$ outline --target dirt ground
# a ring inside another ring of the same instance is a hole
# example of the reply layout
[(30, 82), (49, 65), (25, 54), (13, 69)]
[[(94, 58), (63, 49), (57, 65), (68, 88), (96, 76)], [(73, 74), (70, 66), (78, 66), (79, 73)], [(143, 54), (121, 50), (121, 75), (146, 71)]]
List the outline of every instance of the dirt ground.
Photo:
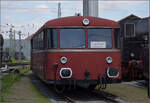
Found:
[[(4, 96), (6, 103), (67, 103), (67, 102), (59, 97), (53, 92), (54, 90), (44, 83), (34, 76), (31, 71), (20, 78), (22, 79), (21, 80), (17, 82), (10, 88), (9, 92), (5, 95)], [(116, 101), (119, 101), (116, 103), (150, 103), (150, 102), (147, 96), (146, 91), (145, 89), (137, 88), (133, 86), (125, 84), (110, 84), (112, 85), (108, 85), (108, 87), (106, 90), (106, 92), (113, 94), (117, 96)], [(103, 98), (98, 98), (88, 92), (86, 93), (79, 91), (74, 91), (76, 92), (72, 93), (74, 100), (76, 100), (76, 103), (115, 103), (117, 102), (112, 102), (108, 100), (104, 100)], [(71, 96), (71, 93), (67, 94)]]

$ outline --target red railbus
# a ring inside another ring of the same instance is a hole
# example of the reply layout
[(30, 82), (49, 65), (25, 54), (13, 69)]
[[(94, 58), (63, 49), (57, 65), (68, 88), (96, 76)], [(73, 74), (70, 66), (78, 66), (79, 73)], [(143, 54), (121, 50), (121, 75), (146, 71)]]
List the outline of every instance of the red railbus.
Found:
[(36, 32), (32, 38), (31, 43), (32, 47), (31, 54), (31, 67), (33, 72), (41, 79), (47, 83), (56, 85), (54, 86), (63, 88), (69, 86), (69, 88), (73, 86), (73, 87), (78, 86), (93, 88), (98, 84), (102, 86), (101, 88), (105, 88), (107, 83), (121, 82), (121, 54), (118, 43), (119, 28), (119, 24), (114, 21), (101, 18), (82, 16), (74, 16), (72, 17), (67, 17), (55, 19), (47, 22)]

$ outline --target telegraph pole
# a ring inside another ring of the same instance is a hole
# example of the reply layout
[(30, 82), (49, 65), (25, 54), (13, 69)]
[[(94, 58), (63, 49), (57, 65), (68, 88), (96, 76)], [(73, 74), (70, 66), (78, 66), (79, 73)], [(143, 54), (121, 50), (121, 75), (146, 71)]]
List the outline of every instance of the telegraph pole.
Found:
[(18, 30), (19, 40), (19, 61), (21, 61), (21, 48), (22, 50), (21, 43), (21, 36), (22, 34), (21, 33), (23, 32), (19, 31)]
[(15, 53), (16, 49), (16, 45), (15, 47), (16, 43), (16, 36), (15, 38), (16, 34), (15, 36), (16, 31), (15, 30), (13, 31), (14, 35), (12, 36), (14, 36), (13, 40), (14, 38), (13, 43), (13, 53)]
[(9, 46), (10, 44), (9, 51), (9, 55), (12, 56), (12, 53), (13, 49), (12, 51), (13, 47), (12, 49), (13, 42), (12, 44), (13, 36), (12, 26), (9, 31), (9, 36), (10, 40), (9, 44), (10, 42)]

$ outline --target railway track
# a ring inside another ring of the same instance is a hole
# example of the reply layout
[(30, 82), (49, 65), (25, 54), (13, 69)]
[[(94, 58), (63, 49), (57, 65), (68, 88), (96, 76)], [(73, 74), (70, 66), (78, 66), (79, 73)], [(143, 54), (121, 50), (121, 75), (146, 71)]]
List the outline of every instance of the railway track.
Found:
[(100, 91), (94, 90), (95, 91), (90, 91), (96, 96), (102, 98), (106, 101), (114, 103), (120, 103), (114, 99), (117, 97), (113, 95), (105, 92), (104, 91)]
[(31, 80), (35, 86), (37, 88), (38, 88), (43, 95), (52, 100), (52, 103), (127, 103), (125, 100), (125, 102), (122, 100), (121, 102), (118, 98), (118, 97), (112, 94), (107, 93), (103, 91), (99, 91), (95, 90), (94, 91), (90, 91), (86, 89), (81, 88), (77, 88), (77, 90), (72, 90), (70, 91), (66, 90), (66, 92), (62, 93), (58, 93), (54, 90), (54, 86), (45, 84), (45, 83), (41, 81), (32, 74), (29, 75), (31, 76), (29, 76)]
[(64, 98), (67, 102), (68, 103), (76, 103), (75, 100), (74, 100), (71, 98), (67, 96), (64, 96)]
[(25, 67), (30, 65), (30, 62), (22, 62), (18, 63), (11, 63), (3, 64), (1, 68), (0, 67), (0, 72), (4, 73), (2, 72), (6, 73), (5, 72), (7, 73), (12, 72), (16, 70), (19, 71), (20, 68)]
[(56, 93), (58, 97), (62, 98), (62, 100), (66, 101), (68, 103), (76, 103), (76, 101), (72, 98), (69, 96), (67, 95), (69, 94), (63, 93)]
[[(98, 98), (94, 100), (104, 101), (102, 102), (107, 103), (120, 103), (120, 101), (119, 101), (114, 98), (118, 97), (111, 94), (107, 93), (103, 91), (98, 91), (96, 90), (92, 91), (84, 90), (82, 91), (78, 91), (74, 94), (76, 95), (73, 95), (75, 91), (71, 93), (70, 92), (66, 93), (62, 93), (57, 95), (60, 97), (68, 103), (79, 103), (77, 102), (83, 103), (81, 102), (83, 98), (86, 98), (83, 96), (86, 96), (88, 101), (88, 98)], [(77, 97), (77, 94), (81, 96)], [(84, 93), (81, 93), (82, 92)]]
[(30, 62), (22, 62), (18, 63), (10, 63), (2, 64), (3, 68), (5, 65), (12, 66), (17, 66), (22, 65), (20, 66), (26, 65), (30, 65)]

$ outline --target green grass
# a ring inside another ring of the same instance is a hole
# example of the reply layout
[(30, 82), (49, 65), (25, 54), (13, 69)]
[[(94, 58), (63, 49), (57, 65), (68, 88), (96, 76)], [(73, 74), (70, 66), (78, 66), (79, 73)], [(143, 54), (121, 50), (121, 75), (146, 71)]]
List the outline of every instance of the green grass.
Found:
[[(7, 102), (7, 100), (5, 100), (5, 95), (6, 95), (10, 92), (12, 91), (10, 90), (13, 85), (16, 84), (16, 86), (19, 82), (20, 84), (21, 77), (26, 76), (26, 73), (30, 71), (30, 69), (28, 69), (22, 68), (24, 69), (20, 69), (20, 73), (18, 74), (14, 73), (10, 73), (9, 75), (4, 76), (2, 80), (3, 88), (1, 92), (2, 94), (0, 99), (0, 103), (3, 102)], [(50, 103), (50, 100), (47, 98), (41, 93), (40, 94), (40, 90), (33, 85), (35, 84), (29, 83), (28, 82), (29, 87), (30, 87), (32, 92), (36, 92), (31, 95), (32, 97), (33, 98), (37, 100), (39, 100), (40, 103)], [(11, 79), (14, 78), (14, 80)], [(16, 99), (18, 99), (17, 97)]]
[(22, 60), (16, 60), (15, 58), (11, 57), (11, 59), (12, 63), (16, 63), (23, 62), (30, 62), (30, 60), (24, 60), (26, 59)]
[(135, 87), (131, 85), (125, 84), (110, 84), (105, 91), (109, 93), (113, 94), (121, 98), (122, 99), (126, 100), (130, 102), (143, 103), (150, 103), (150, 101), (147, 95), (147, 89), (145, 88), (141, 88)]
[(2, 85), (2, 88), (0, 92), (1, 96), (0, 94), (0, 102), (4, 102), (5, 101), (3, 97), (4, 94), (8, 92), (8, 91), (14, 83), (19, 82), (20, 79), (22, 75), (25, 75), (23, 74), (29, 71), (29, 67), (28, 69), (22, 68), (21, 70), (20, 68), (20, 73), (15, 73), (13, 72), (9, 74), (4, 76), (1, 81)]
[(18, 60), (14, 59), (15, 58), (11, 58), (12, 63), (18, 63)]

